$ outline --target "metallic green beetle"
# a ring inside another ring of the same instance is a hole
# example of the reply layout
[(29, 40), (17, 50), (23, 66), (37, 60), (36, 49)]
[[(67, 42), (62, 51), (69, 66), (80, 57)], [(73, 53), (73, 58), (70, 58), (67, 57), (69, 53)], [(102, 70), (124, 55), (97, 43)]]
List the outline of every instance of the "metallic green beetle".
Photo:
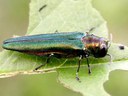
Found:
[(8, 39), (3, 42), (3, 48), (9, 50), (16, 51), (24, 53), (29, 54), (40, 56), (42, 56), (47, 55), (48, 57), (45, 63), (34, 69), (37, 70), (49, 62), (50, 57), (54, 56), (58, 58), (68, 58), (79, 57), (78, 67), (76, 73), (76, 79), (79, 80), (78, 73), (80, 68), (80, 64), (82, 59), (85, 58), (87, 59), (88, 71), (89, 75), (91, 72), (91, 71), (88, 59), (89, 56), (94, 56), (95, 58), (99, 58), (104, 57), (108, 54), (107, 53), (109, 46), (109, 41), (104, 38), (96, 36), (92, 34), (79, 32), (62, 32), (64, 33), (59, 33), (43, 34), (27, 36), (25, 36), (13, 38)]

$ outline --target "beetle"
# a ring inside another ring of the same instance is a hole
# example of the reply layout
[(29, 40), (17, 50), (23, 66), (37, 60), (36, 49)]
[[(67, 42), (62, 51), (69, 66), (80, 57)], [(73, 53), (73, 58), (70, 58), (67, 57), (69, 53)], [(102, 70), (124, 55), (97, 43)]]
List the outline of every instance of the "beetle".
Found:
[(48, 57), (45, 63), (41, 65), (34, 69), (35, 70), (37, 70), (49, 62), (50, 58), (53, 56), (59, 58), (70, 58), (79, 57), (77, 70), (76, 71), (76, 78), (79, 82), (79, 78), (78, 73), (80, 68), (81, 60), (84, 58), (86, 58), (87, 62), (88, 70), (89, 75), (91, 73), (91, 69), (89, 63), (88, 57), (91, 56), (95, 57), (96, 58), (101, 58), (106, 56), (107, 55), (111, 56), (108, 54), (107, 54), (109, 46), (110, 46), (109, 41), (102, 37), (97, 36), (92, 34), (80, 32), (64, 32), (62, 33), (58, 33), (42, 34), (36, 35), (24, 36), (13, 38), (8, 39), (3, 42), (3, 48), (9, 50), (16, 51), (24, 53), (33, 55), (42, 56), (47, 55)]

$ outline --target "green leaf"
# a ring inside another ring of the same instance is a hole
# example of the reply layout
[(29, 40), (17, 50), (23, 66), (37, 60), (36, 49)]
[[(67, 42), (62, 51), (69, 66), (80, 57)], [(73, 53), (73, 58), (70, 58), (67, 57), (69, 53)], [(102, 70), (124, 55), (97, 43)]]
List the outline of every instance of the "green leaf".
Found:
[[(112, 63), (108, 62), (105, 62), (105, 58), (104, 58), (101, 60), (93, 60), (95, 59), (94, 57), (92, 62), (92, 60), (90, 60), (91, 64), (92, 74), (90, 75), (88, 74), (88, 70), (86, 65), (81, 67), (79, 74), (80, 80), (81, 80), (80, 84), (76, 79), (75, 81), (75, 74), (77, 67), (70, 67), (60, 68), (57, 70), (59, 74), (58, 78), (61, 83), (68, 88), (69, 88), (77, 92), (79, 92), (83, 94), (85, 96), (110, 96), (110, 95), (106, 93), (103, 86), (105, 82), (106, 81), (108, 80), (109, 72), (113, 70), (118, 69), (128, 70), (128, 47), (125, 46), (125, 50), (120, 50), (119, 48), (120, 44), (112, 44), (109, 50), (109, 54), (110, 52), (113, 58), (113, 62)], [(85, 60), (84, 62), (86, 62)]]
[[(95, 31), (93, 33), (98, 35), (100, 36), (107, 37), (108, 35), (107, 30), (106, 23), (100, 15), (92, 6), (90, 2), (90, 0), (68, 0), (68, 2), (65, 0), (56, 0), (52, 1), (48, 0), (31, 0), (30, 9), (30, 16), (29, 21), (30, 21), (28, 30), (27, 34), (32, 34), (49, 33), (53, 33), (57, 31), (60, 32), (70, 32), (75, 31), (86, 32), (90, 29), (94, 27), (95, 27)], [(39, 12), (39, 9), (46, 4), (46, 7)]]
[[(81, 68), (79, 74), (79, 76), (82, 82), (80, 84), (75, 78), (75, 73), (77, 68), (78, 58), (68, 59), (62, 59), (52, 58), (50, 63), (43, 67), (43, 69), (38, 72), (33, 72), (34, 67), (35, 68), (44, 62), (45, 62), (46, 58), (46, 57), (31, 56), (31, 55), (24, 54), (17, 52), (4, 50), (4, 51), (0, 53), (0, 77), (5, 77), (14, 75), (20, 73), (24, 74), (35, 73), (44, 73), (56, 71), (56, 68), (59, 74), (58, 77), (60, 82), (64, 84), (64, 86), (73, 90), (87, 96), (110, 96), (104, 91), (103, 87), (103, 83), (108, 79), (109, 72), (116, 69), (128, 69), (127, 63), (128, 55), (128, 47), (127, 49), (126, 45), (124, 50), (120, 50), (119, 47), (121, 45), (112, 43), (110, 48), (109, 49), (109, 54), (111, 54), (113, 58), (113, 61), (111, 65), (110, 62), (110, 58), (106, 56), (106, 57), (101, 59), (97, 59), (92, 57), (89, 57), (92, 70), (92, 74), (89, 76), (87, 72), (86, 60), (82, 60)], [(49, 33), (53, 33), (57, 31), (60, 32), (73, 32), (75, 31), (86, 32), (92, 28), (96, 28), (90, 32), (92, 33), (99, 36), (107, 38), (108, 36), (108, 32), (106, 24), (106, 22), (96, 10), (92, 7), (91, 2), (90, 0), (67, 0), (54, 0), (31, 0), (30, 6), (29, 21), (29, 25), (27, 35), (36, 34)], [(44, 8), (41, 6), (45, 6)]]

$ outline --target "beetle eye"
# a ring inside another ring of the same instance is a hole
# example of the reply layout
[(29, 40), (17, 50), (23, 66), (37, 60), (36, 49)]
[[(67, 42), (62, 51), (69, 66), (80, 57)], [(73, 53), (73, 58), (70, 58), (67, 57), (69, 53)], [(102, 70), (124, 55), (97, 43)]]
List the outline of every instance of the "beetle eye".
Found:
[(95, 48), (95, 51), (93, 55), (95, 55), (93, 56), (97, 58), (104, 57), (107, 53), (107, 48), (105, 44), (101, 44), (99, 48)]

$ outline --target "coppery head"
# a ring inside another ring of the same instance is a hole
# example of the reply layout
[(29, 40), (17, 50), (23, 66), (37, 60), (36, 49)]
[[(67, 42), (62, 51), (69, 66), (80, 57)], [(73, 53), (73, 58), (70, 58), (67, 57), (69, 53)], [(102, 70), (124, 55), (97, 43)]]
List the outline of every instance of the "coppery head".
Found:
[(91, 35), (89, 34), (88, 33), (86, 37), (85, 35), (82, 39), (82, 43), (83, 42), (85, 47), (85, 51), (86, 51), (90, 52), (88, 53), (94, 56), (96, 58), (98, 58), (106, 56), (109, 46), (109, 45), (108, 41), (104, 38), (96, 36), (92, 34)]

